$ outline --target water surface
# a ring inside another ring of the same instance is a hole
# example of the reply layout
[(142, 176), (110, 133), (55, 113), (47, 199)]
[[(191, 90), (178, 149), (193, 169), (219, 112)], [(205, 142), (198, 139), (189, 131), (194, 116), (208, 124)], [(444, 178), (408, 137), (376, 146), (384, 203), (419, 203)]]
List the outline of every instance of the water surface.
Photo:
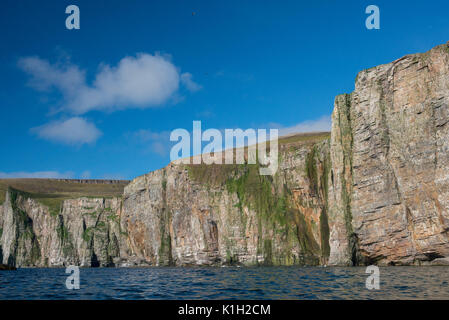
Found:
[(64, 269), (26, 268), (15, 271), (0, 271), (0, 299), (211, 299), (449, 299), (449, 267), (390, 267), (380, 268), (380, 290), (369, 290), (364, 286), (368, 275), (363, 267), (338, 268), (302, 267), (257, 267), (239, 268), (235, 267), (217, 268), (206, 267), (184, 268), (175, 267), (133, 268), (92, 268), (80, 269), (80, 290), (68, 290), (65, 285), (67, 275)]

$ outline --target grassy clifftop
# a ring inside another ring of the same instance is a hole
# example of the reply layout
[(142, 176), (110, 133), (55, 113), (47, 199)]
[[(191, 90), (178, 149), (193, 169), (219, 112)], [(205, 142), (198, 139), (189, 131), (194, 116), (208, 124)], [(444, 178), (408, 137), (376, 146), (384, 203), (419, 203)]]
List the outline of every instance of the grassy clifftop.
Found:
[(129, 181), (93, 180), (69, 180), (47, 179), (0, 179), (0, 205), (4, 202), (7, 189), (10, 187), (26, 193), (31, 198), (49, 207), (50, 211), (54, 213), (58, 211), (62, 202), (67, 199), (82, 197), (118, 197), (122, 195), (124, 187), (128, 184)]
[(330, 138), (330, 132), (313, 132), (311, 133), (302, 133), (289, 135), (280, 137), (279, 140), (279, 145), (301, 145), (311, 143), (316, 143), (322, 141), (322, 140)]
[[(223, 185), (228, 179), (233, 178), (241, 166), (236, 164), (213, 164), (209, 165), (203, 164), (190, 164), (186, 166), (189, 171), (190, 178), (195, 182), (212, 186), (216, 186)], [(330, 132), (315, 132), (311, 133), (302, 133), (285, 136), (280, 137), (278, 141), (279, 147), (279, 157), (283, 151), (291, 151), (301, 146), (314, 144), (330, 138)], [(246, 160), (247, 147), (245, 147), (245, 158)]]
[[(124, 187), (130, 182), (125, 180), (81, 180), (59, 179), (36, 179), (27, 178), (23, 179), (0, 179), (0, 205), (4, 202), (7, 189), (10, 187), (23, 192), (28, 196), (49, 207), (52, 213), (58, 212), (62, 202), (67, 199), (83, 197), (120, 197), (123, 193)], [(198, 165), (187, 165), (192, 178), (197, 182), (212, 185), (220, 185), (225, 183), (228, 179), (233, 177), (239, 169), (239, 165), (209, 165), (202, 164)], [(326, 132), (319, 132), (315, 133), (304, 133), (285, 136), (279, 138), (279, 146), (280, 150), (290, 149), (305, 144), (313, 144), (330, 137), (330, 133)]]

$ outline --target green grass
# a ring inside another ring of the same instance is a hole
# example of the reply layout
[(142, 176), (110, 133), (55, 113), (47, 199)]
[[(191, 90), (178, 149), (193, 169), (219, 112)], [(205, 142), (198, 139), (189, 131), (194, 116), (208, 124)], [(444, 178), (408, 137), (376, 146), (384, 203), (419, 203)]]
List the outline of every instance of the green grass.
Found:
[(316, 143), (326, 139), (330, 138), (330, 132), (318, 132), (316, 133), (303, 133), (297, 134), (281, 137), (279, 139), (279, 144), (280, 146), (284, 145), (288, 145), (292, 144), (296, 145), (300, 145), (312, 143)]
[(238, 165), (232, 164), (229, 165), (225, 164), (212, 164), (208, 165), (204, 164), (199, 164), (197, 165), (186, 165), (188, 170), (189, 176), (192, 180), (198, 183), (210, 186), (218, 186), (222, 185), (232, 176), (236, 173), (238, 169)]
[(25, 196), (29, 197), (48, 207), (52, 215), (57, 215), (64, 200), (82, 197), (103, 197), (101, 198), (119, 197), (122, 195), (124, 187), (127, 185), (128, 181), (121, 181), (114, 183), (81, 183), (77, 180), (35, 179), (0, 179), (0, 205), (4, 202), (7, 189), (10, 187), (23, 192)]
[[(228, 179), (238, 174), (239, 172), (245, 165), (231, 164), (212, 164), (208, 165), (203, 163), (201, 164), (192, 164), (186, 165), (190, 178), (194, 181), (198, 183), (210, 186), (221, 186), (225, 184)], [(287, 148), (289, 151), (303, 145), (314, 144), (330, 138), (330, 132), (319, 132), (317, 133), (303, 133), (280, 137), (278, 141), (280, 150)], [(245, 160), (247, 153), (247, 147), (245, 147)], [(269, 142), (266, 149), (269, 150)], [(283, 154), (279, 151), (279, 157)], [(235, 158), (235, 152), (234, 154), (234, 160)]]

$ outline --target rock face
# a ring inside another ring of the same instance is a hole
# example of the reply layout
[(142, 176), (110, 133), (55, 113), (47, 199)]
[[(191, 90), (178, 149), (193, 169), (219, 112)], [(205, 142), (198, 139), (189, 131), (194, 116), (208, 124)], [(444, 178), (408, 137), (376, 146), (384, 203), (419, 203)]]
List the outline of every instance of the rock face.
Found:
[(332, 118), (331, 156), (335, 185), (333, 189), (331, 217), (331, 263), (340, 264), (354, 263), (403, 264), (418, 264), (449, 255), (449, 125), (449, 49), (447, 45), (441, 45), (426, 53), (406, 56), (391, 63), (360, 72), (357, 77), (355, 91), (351, 94), (337, 97)]
[(49, 209), (20, 191), (10, 188), (3, 205), (1, 246), (3, 263), (15, 266), (64, 266), (69, 265), (92, 266), (175, 265), (209, 265), (232, 264), (259, 265), (263, 264), (286, 265), (316, 265), (327, 262), (329, 254), (329, 228), (327, 220), (327, 177), (329, 173), (329, 142), (326, 138), (320, 142), (308, 141), (281, 145), (280, 153), (282, 160), (276, 176), (260, 176), (258, 165), (171, 165), (135, 179), (126, 187), (122, 199), (84, 198), (65, 200), (59, 213), (53, 215)]
[(0, 264), (0, 271), (6, 271), (4, 270), (11, 271), (16, 270), (16, 268), (12, 266), (8, 265)]
[(10, 188), (0, 209), (0, 263), (16, 266), (61, 266), (73, 264), (83, 266), (184, 265), (211, 265), (232, 264), (255, 265), (360, 265), (367, 264), (394, 265), (447, 264), (449, 255), (449, 47), (442, 44), (426, 53), (406, 56), (391, 63), (359, 72), (353, 93), (338, 96), (335, 100), (330, 137), (309, 139), (304, 136), (280, 140), (279, 168), (275, 176), (260, 176), (257, 165), (186, 165), (172, 163), (166, 167), (137, 178), (127, 185), (121, 198), (81, 198), (65, 200), (57, 214), (23, 192)]
[(326, 195), (322, 188), (327, 182), (325, 175), (328, 165), (329, 143), (325, 141), (317, 144), (308, 144), (288, 150), (288, 144), (281, 149), (282, 163), (277, 173), (274, 177), (260, 176), (257, 165), (171, 165), (133, 180), (124, 190), (124, 223), (128, 232), (130, 252), (153, 265), (183, 265), (202, 264), (209, 265), (238, 263), (248, 265), (266, 264), (283, 265), (299, 264), (316, 265), (326, 262), (329, 255)]
[(10, 188), (7, 193), (5, 201), (3, 205), (1, 247), (3, 264), (20, 267), (27, 266), (61, 266), (68, 265), (91, 266), (108, 266), (113, 265), (115, 259), (120, 257), (120, 247), (125, 248), (126, 241), (120, 227), (121, 199), (105, 199), (83, 198), (64, 201), (62, 211), (57, 215), (51, 214), (48, 208), (28, 197), (26, 193)]

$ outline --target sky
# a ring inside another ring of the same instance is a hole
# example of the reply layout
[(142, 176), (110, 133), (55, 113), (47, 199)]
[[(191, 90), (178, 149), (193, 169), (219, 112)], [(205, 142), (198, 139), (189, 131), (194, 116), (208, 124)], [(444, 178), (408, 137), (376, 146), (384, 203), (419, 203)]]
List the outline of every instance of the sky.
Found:
[[(335, 95), (353, 91), (355, 77), (359, 71), (395, 60), (407, 54), (426, 51), (449, 40), (449, 1), (418, 1), (318, 1), (205, 1), (129, 1), (119, 0), (59, 1), (3, 0), (0, 4), (0, 141), (1, 145), (0, 178), (27, 177), (129, 179), (163, 167), (170, 162), (170, 149), (175, 143), (169, 140), (170, 132), (180, 127), (192, 132), (192, 121), (202, 121), (202, 129), (249, 128), (279, 128), (281, 133), (329, 130)], [(366, 7), (373, 4), (380, 8), (380, 30), (369, 30), (365, 27)], [(67, 30), (65, 7), (73, 4), (80, 8), (80, 29)]]

